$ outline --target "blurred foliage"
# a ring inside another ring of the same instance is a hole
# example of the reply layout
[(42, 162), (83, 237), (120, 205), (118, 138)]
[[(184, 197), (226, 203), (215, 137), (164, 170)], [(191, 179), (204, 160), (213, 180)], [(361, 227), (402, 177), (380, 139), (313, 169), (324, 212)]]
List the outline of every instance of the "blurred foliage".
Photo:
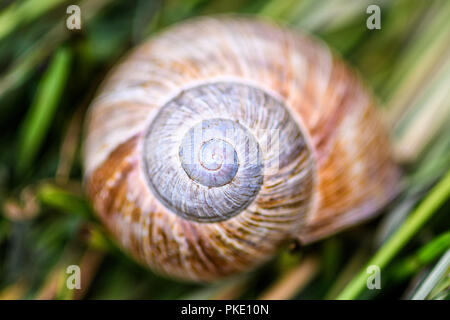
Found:
[[(339, 297), (372, 299), (389, 298), (416, 298), (449, 299), (450, 248), (449, 179), (443, 177), (450, 166), (450, 0), (351, 1), (296, 0), (132, 0), (122, 1), (102, 0), (76, 1), (54, 0), (25, 0), (0, 2), (0, 258), (0, 299), (109, 299), (173, 299), (268, 298), (318, 299)], [(295, 29), (306, 31), (321, 39), (358, 71), (379, 99), (381, 111), (391, 129), (394, 152), (404, 169), (403, 193), (377, 219), (304, 248), (293, 245), (285, 248), (271, 261), (254, 271), (212, 284), (187, 284), (163, 278), (140, 266), (118, 249), (99, 224), (83, 196), (80, 151), (84, 115), (97, 88), (108, 71), (128, 50), (156, 32), (174, 23), (195, 16), (223, 13), (259, 15)], [(365, 277), (356, 277), (368, 261), (382, 262), (382, 290), (368, 290), (364, 288)], [(66, 267), (72, 264), (80, 265), (83, 273), (82, 290), (69, 291), (65, 285)], [(381, 6), (382, 30), (366, 29), (367, 8), (371, 3)], [(73, 4), (81, 6), (82, 30), (66, 29), (67, 7)]]

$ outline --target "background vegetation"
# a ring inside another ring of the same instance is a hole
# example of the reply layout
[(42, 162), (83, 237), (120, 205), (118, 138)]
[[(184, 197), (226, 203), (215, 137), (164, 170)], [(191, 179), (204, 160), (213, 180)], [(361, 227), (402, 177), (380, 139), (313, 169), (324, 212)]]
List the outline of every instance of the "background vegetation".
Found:
[[(450, 299), (450, 216), (449, 212), (450, 166), (450, 1), (442, 0), (355, 1), (287, 0), (180, 0), (162, 1), (138, 0), (122, 1), (102, 0), (76, 1), (54, 0), (26, 0), (22, 1), (1, 1), (0, 7), (0, 298), (7, 299), (120, 299), (247, 298), (312, 299), (337, 298), (357, 299), (404, 298)], [(99, 84), (109, 69), (123, 54), (155, 32), (176, 22), (194, 16), (229, 12), (261, 15), (296, 29), (305, 30), (322, 39), (359, 71), (380, 100), (380, 109), (391, 129), (395, 153), (405, 172), (402, 195), (377, 219), (304, 248), (293, 245), (284, 249), (271, 261), (255, 271), (213, 284), (186, 284), (162, 278), (139, 266), (118, 249), (105, 234), (83, 197), (80, 151), (84, 114)], [(382, 271), (382, 290), (366, 290), (365, 264), (378, 264)], [(68, 291), (65, 285), (66, 266), (80, 264), (82, 272), (82, 290)], [(366, 6), (377, 3), (382, 9), (382, 30), (366, 29)], [(82, 27), (78, 32), (66, 29), (66, 7), (75, 3), (81, 7)]]

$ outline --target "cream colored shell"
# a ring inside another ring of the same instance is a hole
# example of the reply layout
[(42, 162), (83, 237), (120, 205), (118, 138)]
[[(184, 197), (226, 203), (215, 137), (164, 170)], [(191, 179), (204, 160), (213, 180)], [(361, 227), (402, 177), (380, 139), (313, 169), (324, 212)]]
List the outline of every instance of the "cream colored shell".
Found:
[[(176, 25), (139, 46), (112, 71), (90, 108), (84, 151), (85, 172), (87, 192), (100, 218), (122, 247), (143, 263), (156, 270), (177, 278), (196, 280), (212, 280), (254, 267), (271, 257), (282, 244), (295, 238), (307, 243), (323, 237), (371, 216), (387, 203), (395, 193), (398, 171), (391, 160), (388, 139), (378, 119), (372, 97), (364, 88), (359, 78), (322, 44), (308, 37), (262, 21), (238, 18), (202, 18)], [(197, 167), (184, 163), (183, 151), (192, 147), (196, 156), (201, 149), (209, 157), (220, 149), (232, 159), (225, 171), (215, 171), (220, 165), (210, 159), (204, 163), (208, 171), (198, 173)], [(261, 153), (260, 163), (248, 170), (241, 141), (212, 136), (225, 128), (235, 130), (246, 141), (255, 141)], [(187, 143), (190, 129), (200, 124), (213, 130), (200, 147)], [(277, 147), (267, 141), (267, 128), (280, 130), (281, 140)], [(281, 150), (278, 167), (272, 166), (273, 150)], [(252, 183), (243, 178), (245, 171), (258, 178)]]

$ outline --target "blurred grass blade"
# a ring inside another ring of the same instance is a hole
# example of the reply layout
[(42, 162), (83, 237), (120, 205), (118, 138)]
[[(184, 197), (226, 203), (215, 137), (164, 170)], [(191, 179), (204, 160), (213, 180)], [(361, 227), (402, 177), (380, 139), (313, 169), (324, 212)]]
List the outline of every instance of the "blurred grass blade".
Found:
[(396, 232), (380, 249), (375, 255), (360, 272), (346, 287), (337, 298), (345, 300), (354, 299), (360, 294), (365, 287), (367, 278), (366, 267), (372, 265), (376, 265), (382, 270), (402, 248), (411, 238), (448, 198), (450, 194), (450, 170), (432, 190), (416, 209), (407, 219)]
[(391, 75), (384, 87), (385, 93), (389, 98), (389, 107), (393, 123), (400, 116), (404, 108), (408, 106), (410, 100), (417, 92), (421, 92), (421, 87), (428, 82), (428, 78), (435, 71), (439, 69), (442, 62), (441, 58), (447, 59), (445, 52), (448, 47), (449, 28), (450, 22), (448, 18), (450, 13), (450, 2), (446, 1), (442, 2), (435, 2), (430, 13), (426, 14), (422, 20), (423, 25), (421, 32), (414, 33), (408, 47), (404, 48), (404, 52), (393, 70), (391, 70)]
[(89, 206), (82, 196), (78, 196), (70, 192), (50, 184), (43, 184), (38, 190), (38, 196), (41, 202), (44, 204), (62, 211), (81, 216), (87, 218), (91, 217), (91, 211)]
[(66, 1), (67, 0), (28, 0), (20, 3), (18, 2), (12, 4), (5, 10), (0, 14), (0, 40), (12, 32), (17, 27), (22, 24), (30, 22), (40, 16), (44, 14), (49, 10)]
[[(68, 17), (64, 14), (59, 21), (50, 30), (31, 46), (29, 47), (15, 59), (15, 61), (9, 64), (10, 66), (4, 74), (0, 78), (0, 100), (4, 97), (6, 93), (18, 87), (26, 81), (41, 62), (48, 57), (50, 53), (54, 50), (72, 34), (66, 27), (65, 20)], [(83, 13), (83, 23), (85, 26), (95, 18), (112, 0), (102, 0), (90, 1), (85, 1), (78, 3)]]
[(293, 298), (297, 294), (316, 276), (319, 268), (319, 260), (314, 256), (310, 256), (302, 260), (299, 265), (286, 272), (267, 289), (261, 295), (258, 299), (265, 300), (284, 300)]
[(335, 280), (329, 289), (324, 298), (328, 300), (335, 299), (345, 286), (354, 276), (364, 264), (368, 257), (367, 248), (363, 246), (363, 247), (359, 248), (357, 252), (353, 255), (349, 261), (343, 268), (341, 272), (335, 279)]
[(50, 65), (41, 80), (35, 97), (31, 107), (27, 113), (20, 129), (20, 133), (18, 147), (18, 155), (16, 169), (17, 175), (22, 175), (29, 169), (37, 154), (47, 133), (59, 103), (68, 77), (71, 58), (70, 49), (63, 48), (55, 53)]
[(387, 97), (388, 103), (385, 121), (392, 127), (392, 133), (394, 140), (394, 151), (397, 161), (412, 162), (418, 157), (434, 138), (441, 128), (447, 124), (450, 118), (449, 90), (450, 80), (450, 39), (450, 2), (435, 2), (431, 5), (421, 21), (419, 28), (420, 32), (414, 32), (408, 42), (403, 49), (404, 53), (398, 58), (399, 62), (391, 72), (389, 77), (383, 86), (384, 93)]
[(438, 283), (444, 275), (448, 275), (448, 271), (450, 267), (450, 248), (439, 261), (430, 274), (418, 289), (411, 299), (414, 300), (424, 300)]
[[(293, 10), (290, 18), (294, 23), (295, 26), (311, 31), (322, 32), (334, 30), (350, 24), (360, 17), (366, 17), (366, 8), (373, 3), (383, 7), (384, 2), (379, 0), (368, 0), (352, 1), (353, 0), (328, 1), (304, 0), (299, 4), (297, 12)], [(361, 30), (365, 31), (365, 24)]]
[(393, 276), (396, 281), (400, 281), (408, 277), (417, 272), (422, 268), (430, 263), (441, 255), (445, 253), (450, 247), (450, 231), (447, 232), (436, 237), (431, 241), (426, 244), (418, 250), (412, 255), (405, 258), (400, 262), (395, 264), (392, 268), (391, 272)]
[(277, 19), (283, 21), (283, 19), (279, 19), (287, 12), (291, 12), (295, 7), (293, 7), (299, 3), (295, 0), (275, 0), (277, 1), (271, 0), (273, 1), (269, 1), (260, 11), (259, 14), (273, 19)]
[[(450, 98), (450, 59), (446, 58), (446, 60), (439, 64), (439, 69), (428, 79), (428, 83), (424, 83), (421, 91), (416, 94), (413, 100), (409, 102), (408, 110), (402, 119), (394, 129), (395, 141), (394, 149), (396, 158), (401, 161), (406, 162), (410, 162), (416, 159), (420, 154), (430, 143), (442, 127), (449, 123), (450, 117), (450, 105), (448, 102)], [(450, 45), (445, 55), (450, 56)]]

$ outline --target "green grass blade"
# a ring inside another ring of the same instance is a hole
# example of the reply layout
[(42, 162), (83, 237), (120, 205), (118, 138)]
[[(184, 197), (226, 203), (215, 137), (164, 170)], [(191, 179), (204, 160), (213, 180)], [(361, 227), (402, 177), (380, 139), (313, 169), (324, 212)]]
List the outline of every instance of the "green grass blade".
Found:
[(421, 300), (425, 299), (446, 273), (450, 266), (450, 248), (440, 260), (429, 275), (418, 289), (411, 299), (414, 300)]
[(355, 299), (365, 288), (368, 275), (365, 268), (370, 265), (376, 265), (382, 270), (412, 237), (436, 211), (450, 195), (450, 171), (448, 171), (444, 178), (437, 184), (429, 194), (421, 203), (396, 232), (380, 249), (375, 255), (352, 281), (348, 284), (337, 298), (343, 300)]
[(57, 51), (50, 64), (40, 83), (35, 97), (31, 107), (27, 113), (20, 129), (20, 133), (18, 147), (18, 155), (16, 169), (17, 174), (21, 175), (29, 169), (39, 150), (47, 133), (59, 103), (68, 77), (71, 57), (70, 51), (64, 48)]
[(41, 202), (46, 205), (50, 207), (55, 208), (61, 211), (61, 212), (65, 212), (80, 216), (86, 219), (90, 219), (92, 215), (90, 208), (85, 199), (66, 190), (62, 189), (50, 184), (43, 184), (38, 190), (38, 196)]
[(402, 280), (412, 275), (417, 272), (422, 268), (430, 263), (444, 253), (450, 248), (450, 231), (447, 232), (436, 237), (434, 239), (427, 243), (416, 252), (412, 255), (405, 258), (400, 262), (393, 265), (392, 270), (392, 274), (393, 278), (397, 281)]
[(44, 14), (55, 7), (66, 1), (67, 0), (29, 0), (19, 3), (15, 3), (11, 5), (5, 10), (0, 14), (0, 40), (12, 32), (17, 27), (22, 24), (29, 22), (35, 19)]

